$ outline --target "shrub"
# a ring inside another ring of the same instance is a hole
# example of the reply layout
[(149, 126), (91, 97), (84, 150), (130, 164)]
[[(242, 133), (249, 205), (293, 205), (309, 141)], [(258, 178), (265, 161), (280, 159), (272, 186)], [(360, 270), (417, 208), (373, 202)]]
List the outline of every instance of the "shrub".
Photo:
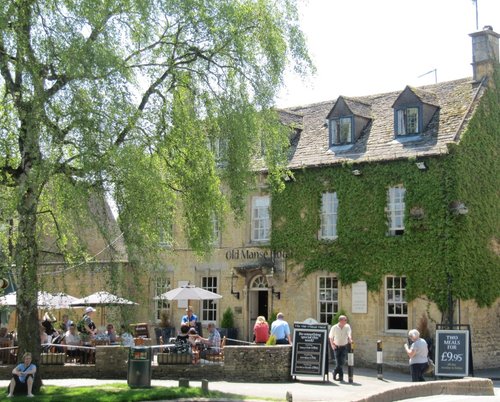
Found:
[(233, 328), (235, 327), (234, 322), (234, 316), (231, 307), (227, 307), (223, 314), (221, 322), (221, 328)]

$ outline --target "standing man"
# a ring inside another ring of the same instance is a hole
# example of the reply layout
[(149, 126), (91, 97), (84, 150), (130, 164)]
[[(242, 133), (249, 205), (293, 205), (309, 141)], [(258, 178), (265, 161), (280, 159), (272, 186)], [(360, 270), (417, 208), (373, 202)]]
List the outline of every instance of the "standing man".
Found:
[(285, 344), (287, 345), (292, 343), (291, 338), (289, 324), (284, 320), (284, 316), (282, 312), (277, 313), (277, 319), (271, 325), (271, 336), (275, 336), (276, 340), (276, 344)]
[(343, 381), (343, 366), (344, 366), (348, 351), (348, 344), (352, 343), (352, 334), (350, 325), (347, 322), (347, 318), (345, 315), (341, 315), (337, 324), (332, 327), (329, 334), (329, 338), (331, 346), (334, 351), (336, 362), (336, 366), (334, 372), (334, 380)]
[(186, 315), (183, 316), (181, 320), (181, 326), (186, 325), (189, 327), (196, 327), (197, 322), (198, 318), (193, 312), (193, 310), (192, 306), (188, 306), (186, 310)]
[(86, 334), (93, 336), (97, 333), (96, 326), (92, 319), (93, 314), (96, 310), (90, 306), (85, 309), (85, 313), (82, 318), (81, 323), (77, 328), (81, 333)]

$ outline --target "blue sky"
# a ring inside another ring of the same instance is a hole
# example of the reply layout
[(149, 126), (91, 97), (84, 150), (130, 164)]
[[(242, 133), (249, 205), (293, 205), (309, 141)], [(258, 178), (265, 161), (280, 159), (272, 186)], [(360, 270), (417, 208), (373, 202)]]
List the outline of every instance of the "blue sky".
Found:
[[(339, 95), (360, 96), (403, 89), (407, 85), (420, 86), (436, 82), (434, 72), (418, 77), (436, 68), (438, 82), (472, 76), (472, 54), (471, 39), (468, 34), (476, 31), (476, 6), (471, 0), (298, 0), (301, 26), (307, 38), (309, 50), (317, 69), (316, 75), (304, 81), (292, 73), (287, 74), (284, 87), (275, 103), (280, 107), (299, 105), (334, 99)], [(491, 25), (496, 32), (500, 34), (500, 0), (478, 0), (478, 13), (479, 31), (486, 25)]]

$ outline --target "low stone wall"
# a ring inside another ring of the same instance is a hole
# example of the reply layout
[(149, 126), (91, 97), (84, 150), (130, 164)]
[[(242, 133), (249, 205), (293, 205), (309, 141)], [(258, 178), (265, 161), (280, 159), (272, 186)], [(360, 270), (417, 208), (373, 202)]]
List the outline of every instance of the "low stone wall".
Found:
[(285, 382), (291, 380), (291, 354), (292, 350), (291, 346), (282, 345), (272, 346), (227, 346), (224, 350), (224, 363), (227, 381), (246, 382)]
[[(181, 378), (192, 380), (200, 380), (205, 379), (214, 381), (257, 382), (285, 382), (291, 380), (291, 346), (255, 346), (225, 346), (224, 351), (224, 362), (207, 364), (180, 364), (152, 365), (152, 379), (162, 379), (177, 380)], [(68, 364), (62, 365), (43, 365), (42, 374), (44, 379), (77, 378), (127, 379), (128, 371), (128, 359), (129, 349), (121, 346), (98, 346), (96, 349), (95, 364), (91, 365)], [(0, 379), (6, 380), (10, 379), (13, 365), (2, 365), (0, 369)]]
[(411, 385), (404, 386), (364, 398), (358, 400), (355, 402), (381, 402), (402, 400), (425, 397), (437, 395), (447, 395), (494, 396), (494, 390), (493, 383), (490, 379), (468, 378), (420, 383), (411, 383)]

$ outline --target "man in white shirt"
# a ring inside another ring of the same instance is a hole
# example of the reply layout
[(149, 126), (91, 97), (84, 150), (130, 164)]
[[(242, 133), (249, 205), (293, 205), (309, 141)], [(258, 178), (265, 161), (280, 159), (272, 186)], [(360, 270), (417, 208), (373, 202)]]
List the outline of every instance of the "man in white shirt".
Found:
[(343, 366), (345, 362), (347, 356), (348, 350), (348, 345), (352, 343), (352, 333), (351, 328), (349, 324), (347, 324), (347, 318), (345, 315), (341, 315), (337, 324), (332, 327), (329, 334), (329, 338), (331, 346), (335, 353), (336, 365), (334, 372), (334, 380), (343, 381)]
[(74, 323), (71, 323), (68, 330), (65, 334), (64, 338), (61, 343), (69, 346), (66, 349), (66, 353), (69, 357), (78, 358), (80, 355), (81, 350), (75, 346), (82, 346), (82, 341), (77, 331), (76, 332), (76, 327)]

